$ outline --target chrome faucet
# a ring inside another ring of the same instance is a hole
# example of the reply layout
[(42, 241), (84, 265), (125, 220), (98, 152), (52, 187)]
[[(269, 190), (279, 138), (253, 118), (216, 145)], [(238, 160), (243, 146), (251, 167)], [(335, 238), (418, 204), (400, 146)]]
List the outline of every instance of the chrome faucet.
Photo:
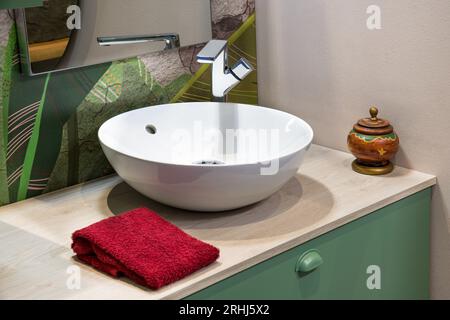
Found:
[(228, 50), (227, 41), (223, 40), (212, 40), (197, 54), (197, 62), (205, 64), (212, 64), (212, 94), (216, 101), (226, 101), (226, 95), (247, 76), (255, 69), (252, 66), (245, 58), (241, 58), (231, 69), (228, 65)]
[(97, 41), (100, 46), (106, 46), (128, 44), (132, 44), (150, 42), (164, 41), (166, 45), (165, 50), (172, 49), (180, 47), (180, 38), (178, 34), (174, 33), (170, 33), (166, 34), (143, 35), (131, 36), (115, 36), (101, 37), (97, 37)]

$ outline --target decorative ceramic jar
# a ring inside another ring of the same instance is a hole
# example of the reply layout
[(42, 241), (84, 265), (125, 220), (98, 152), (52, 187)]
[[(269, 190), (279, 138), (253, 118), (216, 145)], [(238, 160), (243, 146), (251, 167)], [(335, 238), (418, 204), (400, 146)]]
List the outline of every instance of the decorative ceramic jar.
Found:
[(394, 167), (391, 161), (398, 151), (399, 147), (399, 139), (392, 125), (386, 120), (378, 118), (378, 110), (375, 106), (369, 109), (371, 117), (359, 120), (354, 126), (348, 137), (348, 148), (357, 159), (352, 164), (353, 170), (359, 173), (369, 175), (382, 175), (387, 174), (393, 171)]

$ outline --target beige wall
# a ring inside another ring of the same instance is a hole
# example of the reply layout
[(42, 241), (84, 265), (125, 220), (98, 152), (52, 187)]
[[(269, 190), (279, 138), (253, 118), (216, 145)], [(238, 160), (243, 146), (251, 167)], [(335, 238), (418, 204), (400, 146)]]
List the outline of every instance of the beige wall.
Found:
[[(366, 115), (369, 105), (374, 104), (381, 108), (382, 116), (391, 120), (400, 135), (402, 148), (396, 161), (401, 165), (437, 175), (439, 180), (439, 186), (433, 194), (431, 280), (432, 298), (450, 298), (450, 234), (449, 230), (450, 204), (450, 107), (450, 1), (446, 0), (334, 0), (257, 0), (258, 56), (258, 66), (261, 104), (276, 107), (302, 117), (313, 126), (316, 136), (316, 142), (323, 145), (346, 150), (346, 135), (355, 121)], [(380, 5), (382, 12), (382, 31), (369, 31), (366, 26), (366, 8), (372, 4)]]

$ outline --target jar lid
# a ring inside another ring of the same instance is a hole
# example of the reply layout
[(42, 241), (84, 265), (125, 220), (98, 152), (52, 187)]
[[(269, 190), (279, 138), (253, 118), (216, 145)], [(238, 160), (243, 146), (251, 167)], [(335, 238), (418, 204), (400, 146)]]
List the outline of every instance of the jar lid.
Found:
[(375, 107), (370, 107), (370, 113), (371, 117), (362, 119), (358, 121), (358, 123), (354, 125), (354, 130), (359, 133), (369, 135), (385, 135), (393, 133), (394, 130), (390, 122), (384, 119), (378, 118), (379, 109)]

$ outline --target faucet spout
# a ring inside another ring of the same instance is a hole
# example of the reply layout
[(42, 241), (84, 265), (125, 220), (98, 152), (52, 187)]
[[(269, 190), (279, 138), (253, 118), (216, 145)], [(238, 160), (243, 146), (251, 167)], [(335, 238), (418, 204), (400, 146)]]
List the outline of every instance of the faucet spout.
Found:
[(247, 77), (254, 69), (252, 65), (244, 58), (242, 58), (230, 69), (230, 73), (232, 73), (234, 77), (241, 81)]
[(180, 36), (175, 33), (170, 33), (166, 34), (141, 35), (129, 36), (115, 36), (101, 37), (97, 37), (97, 41), (100, 46), (106, 46), (141, 43), (150, 42), (165, 41), (166, 45), (165, 49), (172, 49), (180, 47)]
[(212, 64), (212, 95), (218, 100), (225, 100), (226, 95), (237, 85), (255, 69), (251, 65), (246, 59), (242, 58), (232, 67), (228, 67), (228, 52), (227, 41), (221, 40), (212, 40), (197, 54), (197, 60), (199, 63)]

